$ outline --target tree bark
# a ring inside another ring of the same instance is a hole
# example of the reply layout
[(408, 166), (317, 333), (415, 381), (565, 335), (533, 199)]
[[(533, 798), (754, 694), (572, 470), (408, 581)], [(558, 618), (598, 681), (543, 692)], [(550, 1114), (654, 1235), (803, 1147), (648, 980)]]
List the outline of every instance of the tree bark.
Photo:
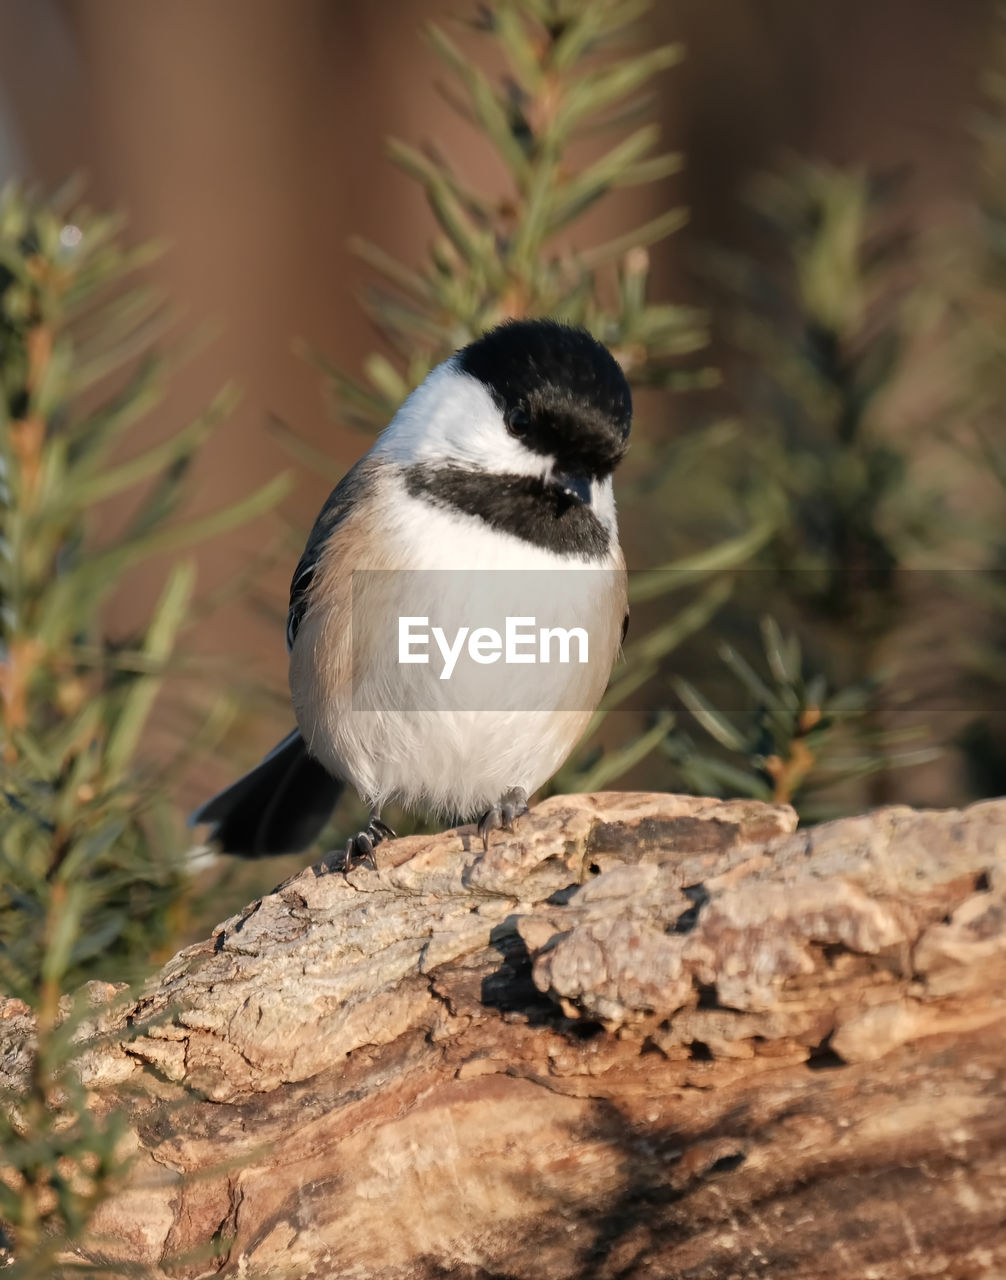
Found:
[(471, 830), (399, 840), (378, 849), (378, 870), (306, 870), (171, 960), (138, 1004), (103, 1018), (81, 1064), (96, 1109), (126, 1106), (133, 1162), (128, 1186), (100, 1209), (82, 1254), (147, 1262), (162, 1276), (415, 1277), (757, 1277), (848, 1280), (1006, 1275), (1006, 800), (943, 813), (894, 808), (797, 832), (789, 808), (662, 795), (609, 793), (547, 800), (484, 854)]

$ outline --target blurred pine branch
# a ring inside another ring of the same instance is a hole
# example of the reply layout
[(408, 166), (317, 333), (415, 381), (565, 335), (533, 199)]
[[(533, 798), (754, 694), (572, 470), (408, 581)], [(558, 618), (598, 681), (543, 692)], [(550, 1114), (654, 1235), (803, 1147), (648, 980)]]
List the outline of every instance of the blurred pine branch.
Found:
[[(708, 340), (704, 315), (694, 307), (651, 300), (649, 249), (684, 225), (684, 211), (676, 207), (626, 227), (606, 243), (595, 243), (583, 229), (582, 218), (615, 190), (658, 184), (681, 169), (682, 157), (660, 150), (650, 91), (657, 77), (681, 60), (681, 46), (647, 44), (644, 20), (650, 0), (599, 0), (589, 5), (559, 0), (496, 0), (451, 33), (437, 24), (427, 29), (428, 41), (449, 76), (442, 90), (450, 105), (471, 125), (503, 176), (496, 187), (476, 188), (433, 143), (420, 148), (396, 140), (390, 144), (391, 159), (422, 188), (437, 227), (425, 262), (408, 266), (363, 239), (353, 246), (379, 277), (364, 304), (389, 354), (373, 353), (360, 379), (315, 353), (312, 357), (327, 377), (337, 417), (370, 432), (384, 427), (407, 395), (433, 367), (481, 332), (508, 317), (548, 315), (585, 327), (612, 350), (634, 387), (670, 392), (715, 385), (718, 376), (698, 359)], [(774, 531), (778, 510), (759, 494), (750, 502), (709, 502), (695, 531), (680, 523), (674, 557), (640, 586), (647, 599), (692, 588), (693, 604), (631, 646), (592, 728), (595, 738), (609, 711), (649, 680), (672, 651), (706, 622), (729, 594), (729, 572), (745, 564)], [(634, 497), (630, 521), (647, 530), (666, 527), (677, 461), (700, 448), (695, 438), (671, 446), (664, 429), (652, 439), (637, 416), (631, 452), (641, 463), (619, 481)], [(604, 753), (598, 746), (562, 771), (554, 785), (573, 787), (613, 782), (642, 757), (640, 741)], [(660, 561), (664, 538), (645, 538), (649, 562)], [(686, 547), (696, 557), (690, 573), (677, 571)], [(660, 739), (650, 728), (641, 740), (651, 751)], [(700, 594), (707, 578), (719, 577), (711, 592)], [(485, 68), (504, 66), (497, 80)]]
[[(155, 346), (166, 321), (162, 303), (130, 279), (150, 250), (122, 248), (119, 223), (60, 196), (47, 200), (10, 186), (0, 196), (0, 787), (0, 995), (18, 998), (35, 1012), (37, 1044), (27, 1089), (0, 1095), (0, 1213), (13, 1234), (17, 1261), (7, 1275), (47, 1279), (60, 1273), (55, 1260), (112, 1185), (118, 1166), (115, 1119), (88, 1119), (73, 1067), (75, 1027), (65, 994), (93, 975), (130, 980), (157, 963), (176, 943), (191, 887), (180, 853), (187, 847), (166, 796), (163, 771), (142, 761), (142, 740), (192, 609), (196, 570), (188, 558), (171, 563), (150, 616), (131, 640), (112, 643), (103, 632), (100, 612), (129, 572), (161, 553), (176, 553), (270, 509), (288, 487), (284, 476), (238, 502), (193, 519), (179, 516), (197, 450), (236, 401), (226, 388), (197, 421), (156, 443), (127, 453), (123, 444), (163, 395), (168, 362)], [(133, 513), (120, 533), (99, 538), (94, 509), (121, 493), (134, 496)], [(203, 716), (212, 741), (228, 718), (220, 701)]]
[(743, 795), (768, 802), (794, 804), (805, 822), (832, 815), (822, 804), (818, 793), (885, 768), (912, 766), (935, 759), (939, 752), (921, 745), (911, 746), (905, 734), (868, 728), (866, 735), (857, 732), (860, 724), (870, 720), (877, 685), (869, 681), (832, 690), (822, 673), (809, 673), (796, 635), (784, 636), (775, 620), (767, 616), (761, 623), (763, 658), (757, 669), (730, 645), (721, 645), (717, 654), (740, 688), (746, 702), (743, 719), (728, 717), (685, 679), (674, 681), (682, 702), (719, 751), (699, 746), (687, 732), (678, 730), (666, 737), (661, 746), (691, 790), (703, 795)]
[[(89, 1013), (89, 993), (85, 988), (74, 1001), (67, 995), (55, 1007), (35, 1010), (35, 1044), (25, 1079), (16, 1090), (0, 1089), (0, 1266), (11, 1280), (57, 1280), (66, 1275), (105, 1277), (125, 1275), (121, 1270), (80, 1261), (67, 1268), (64, 1256), (67, 1246), (78, 1240), (99, 1203), (114, 1191), (127, 1163), (120, 1146), (124, 1127), (116, 1111), (99, 1117), (88, 1109), (86, 1091), (77, 1072), (75, 1039)], [(140, 1267), (131, 1274), (142, 1275)]]
[(897, 175), (876, 176), (794, 159), (778, 172), (759, 176), (748, 198), (763, 235), (759, 258), (719, 255), (713, 268), (727, 298), (726, 323), (733, 346), (741, 355), (738, 384), (748, 416), (752, 481), (770, 479), (786, 499), (787, 517), (769, 545), (766, 560), (807, 617), (836, 620), (863, 637), (886, 631), (898, 606), (897, 574), (917, 552), (940, 539), (941, 498), (910, 482), (908, 455), (884, 422), (889, 399), (899, 380), (910, 335), (906, 304), (915, 279), (910, 240), (897, 203), (901, 182)]
[[(952, 407), (954, 423), (966, 426), (966, 451), (975, 471), (970, 480), (980, 562), (979, 571), (958, 575), (973, 622), (963, 638), (965, 668), (981, 711), (964, 727), (960, 739), (972, 785), (978, 796), (1006, 793), (1006, 537), (1006, 282), (1006, 5), (996, 4), (993, 13), (986, 66), (981, 79), (982, 105), (975, 126), (978, 166), (978, 216), (974, 223), (974, 234), (963, 253), (958, 245), (946, 257), (941, 299), (959, 395)], [(954, 439), (960, 449), (959, 429)]]
[[(784, 511), (736, 605), (756, 615), (767, 609), (786, 618), (813, 653), (813, 666), (831, 672), (839, 689), (857, 697), (872, 689), (868, 705), (857, 706), (858, 756), (838, 771), (870, 778), (868, 800), (884, 801), (894, 760), (886, 757), (888, 734), (881, 730), (888, 707), (885, 644), (908, 616), (907, 571), (950, 538), (954, 529), (941, 495), (919, 483), (905, 447), (886, 419), (913, 334), (909, 305), (917, 284), (912, 242), (900, 210), (900, 175), (877, 176), (793, 158), (778, 171), (759, 176), (748, 195), (759, 233), (757, 255), (713, 254), (710, 275), (718, 287), (725, 330), (732, 347), (731, 383), (747, 428), (740, 457), (750, 492), (773, 495)], [(764, 777), (763, 725), (754, 722), (734, 738), (732, 751), (747, 741), (754, 773)], [(787, 733), (791, 760), (802, 732), (795, 722)], [(817, 731), (815, 760), (827, 745)]]
[[(193, 599), (194, 564), (182, 559), (170, 568), (148, 623), (129, 643), (111, 643), (102, 634), (99, 612), (130, 570), (163, 552), (176, 553), (270, 508), (288, 486), (282, 477), (248, 498), (195, 519), (177, 519), (189, 471), (198, 449), (236, 400), (232, 389), (224, 389), (200, 420), (122, 461), (122, 441), (163, 394), (166, 360), (152, 345), (163, 329), (164, 311), (145, 290), (122, 285), (148, 252), (121, 249), (115, 219), (44, 201), (11, 188), (0, 198), (0, 445), (3, 475), (0, 575), (0, 780), (7, 805), (0, 840), (5, 899), (0, 902), (0, 982), (12, 993), (32, 998), (44, 955), (47, 912), (60, 903), (55, 928), (67, 949), (58, 966), (60, 978), (75, 984), (92, 974), (95, 960), (149, 962), (172, 931), (168, 906), (180, 893), (179, 871), (168, 851), (181, 844), (157, 795), (156, 775), (136, 771), (137, 748)], [(139, 490), (142, 499), (122, 532), (99, 543), (94, 536), (94, 507), (114, 495)]]
[[(340, 417), (370, 430), (383, 427), (412, 388), (442, 359), (492, 325), (515, 315), (550, 315), (588, 328), (612, 349), (634, 384), (667, 387), (709, 383), (713, 374), (685, 363), (707, 343), (704, 317), (692, 307), (647, 302), (648, 248), (682, 226), (686, 213), (675, 207), (603, 244), (581, 244), (576, 224), (614, 189), (653, 184), (679, 171), (681, 156), (660, 151), (658, 126), (645, 118), (652, 101), (647, 92), (656, 76), (678, 63), (684, 51), (676, 43), (629, 53), (625, 48), (642, 44), (638, 23), (650, 7), (649, 0), (601, 0), (589, 6), (553, 0), (498, 0), (461, 27), (460, 35), (482, 37), (473, 55), (440, 25), (427, 28), (428, 41), (450, 76), (447, 100), (474, 128), (506, 173), (499, 190), (475, 190), (433, 143), (421, 149), (394, 139), (389, 145), (391, 159), (422, 187), (439, 229), (425, 264), (410, 268), (362, 238), (353, 247), (380, 278), (364, 305), (395, 358), (372, 354), (361, 381), (324, 361)], [(496, 84), (481, 64), (502, 62), (507, 69)], [(584, 160), (584, 141), (615, 136)]]

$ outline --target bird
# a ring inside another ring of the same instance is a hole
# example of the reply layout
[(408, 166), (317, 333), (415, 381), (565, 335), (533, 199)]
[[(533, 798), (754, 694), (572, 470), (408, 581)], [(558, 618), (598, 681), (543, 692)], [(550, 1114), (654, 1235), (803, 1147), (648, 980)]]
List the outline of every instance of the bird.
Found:
[[(347, 784), (370, 808), (368, 825), (346, 843), (345, 866), (371, 861), (378, 844), (396, 834), (380, 817), (389, 803), (455, 822), (475, 821), (486, 852), (494, 830), (514, 831), (532, 796), (567, 760), (603, 695), (628, 623), (626, 567), (619, 541), (612, 478), (628, 447), (633, 404), (627, 378), (609, 349), (585, 329), (550, 318), (509, 319), (482, 333), (435, 368), (403, 403), (369, 450), (337, 484), (314, 523), (291, 582), (287, 628), (291, 697), (297, 725), (254, 769), (196, 809), (189, 824), (210, 824), (209, 840), (222, 852), (255, 857), (305, 850), (318, 838)], [(566, 646), (553, 630), (532, 626), (542, 615), (565, 626)], [(499, 628), (478, 626), (491, 615)]]

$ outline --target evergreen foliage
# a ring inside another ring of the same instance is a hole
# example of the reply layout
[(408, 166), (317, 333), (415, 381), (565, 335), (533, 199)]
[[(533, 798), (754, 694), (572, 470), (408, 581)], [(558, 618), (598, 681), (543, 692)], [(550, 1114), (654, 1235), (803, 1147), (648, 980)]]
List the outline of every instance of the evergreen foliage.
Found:
[(834, 619), (867, 643), (887, 629), (901, 601), (897, 572), (911, 564), (913, 555), (939, 537), (940, 497), (910, 482), (908, 456), (884, 419), (910, 336), (906, 302), (915, 279), (910, 242), (897, 210), (898, 180), (794, 160), (780, 172), (763, 175), (753, 184), (749, 199), (764, 232), (764, 252), (756, 259), (720, 259), (720, 277), (733, 295), (726, 322), (741, 357), (737, 386), (748, 418), (751, 473), (770, 477), (786, 498), (786, 515), (763, 560), (775, 573), (779, 589), (793, 600), (807, 619)]
[(980, 572), (959, 575), (965, 589), (966, 607), (979, 610), (974, 629), (968, 637), (965, 664), (982, 709), (965, 728), (961, 741), (974, 787), (980, 795), (1006, 792), (1006, 420), (1003, 407), (1006, 402), (1006, 5), (995, 6), (988, 65), (982, 78), (983, 100), (976, 130), (979, 166), (976, 234), (966, 253), (952, 253), (943, 299), (959, 396), (952, 406), (956, 447), (962, 446), (976, 468), (969, 485), (979, 503), (978, 535)]
[(718, 754), (700, 747), (685, 730), (665, 737), (661, 747), (691, 791), (701, 795), (747, 796), (767, 802), (794, 804), (804, 822), (825, 815), (821, 800), (835, 785), (866, 777), (893, 765), (904, 767), (934, 759), (934, 752), (927, 748), (910, 749), (904, 741), (916, 735), (873, 730), (870, 723), (877, 687), (868, 680), (833, 691), (822, 673), (809, 674), (797, 635), (784, 636), (772, 617), (762, 619), (763, 671), (756, 669), (730, 645), (720, 645), (717, 655), (745, 695), (745, 718), (738, 723), (716, 707), (686, 679), (675, 678), (675, 689), (695, 720), (721, 750)]
[[(492, 152), (504, 177), (497, 189), (477, 190), (432, 143), (421, 150), (400, 141), (391, 143), (391, 159), (421, 186), (437, 226), (426, 263), (410, 268), (364, 240), (354, 248), (381, 278), (364, 305), (392, 355), (372, 354), (359, 380), (322, 358), (338, 418), (370, 431), (382, 428), (429, 370), (479, 333), (509, 316), (548, 315), (585, 327), (612, 349), (633, 387), (670, 393), (716, 384), (716, 374), (695, 361), (707, 341), (705, 317), (692, 307), (649, 299), (649, 248), (681, 227), (685, 212), (674, 207), (602, 244), (585, 242), (580, 220), (615, 190), (661, 182), (681, 168), (681, 156), (658, 151), (658, 126), (646, 118), (651, 82), (683, 56), (678, 44), (644, 49), (638, 22), (650, 8), (649, 0), (603, 0), (587, 5), (556, 0), (500, 0), (464, 26), (473, 50), (438, 25), (428, 28), (429, 43), (451, 77), (444, 94)], [(620, 490), (630, 489), (635, 524), (647, 528), (645, 552), (654, 570), (630, 582), (630, 599), (637, 602), (683, 592), (686, 601), (644, 636), (635, 630), (588, 736), (594, 742), (553, 781), (562, 790), (610, 785), (657, 746), (672, 722), (664, 713), (639, 736), (635, 717), (630, 742), (601, 744), (598, 732), (612, 709), (625, 708), (687, 637), (705, 625), (730, 595), (730, 571), (744, 564), (775, 529), (777, 513), (761, 493), (741, 502), (728, 485), (706, 487), (707, 505), (692, 521), (672, 522), (681, 476), (724, 445), (722, 428), (697, 432), (674, 444), (637, 414), (630, 458)], [(484, 69), (500, 62), (507, 69), (497, 82)], [(665, 541), (673, 558), (659, 564)]]
[[(366, 363), (363, 382), (328, 366), (341, 417), (371, 430), (385, 425), (409, 391), (439, 362), (493, 324), (513, 316), (548, 315), (585, 326), (613, 350), (635, 386), (677, 387), (710, 379), (708, 370), (686, 370), (681, 361), (706, 345), (705, 318), (691, 307), (647, 302), (648, 249), (684, 224), (685, 211), (675, 207), (603, 244), (584, 245), (576, 224), (612, 191), (661, 181), (680, 169), (681, 156), (658, 151), (659, 126), (644, 119), (651, 81), (680, 60), (683, 50), (676, 43), (633, 53), (623, 51), (651, 0), (602, 0), (590, 5), (551, 0), (501, 0), (464, 27), (482, 38), (472, 56), (440, 25), (427, 28), (430, 45), (451, 76), (445, 96), (493, 154), (506, 177), (497, 190), (477, 191), (432, 143), (420, 150), (402, 141), (390, 142), (391, 159), (421, 186), (438, 228), (426, 263), (414, 271), (363, 239), (353, 246), (382, 279), (367, 298), (367, 312), (396, 356), (394, 362), (376, 353)], [(503, 60), (507, 72), (494, 84), (481, 63)]]
[[(150, 251), (122, 249), (117, 222), (57, 197), (48, 201), (11, 187), (0, 196), (0, 787), (0, 995), (22, 1000), (36, 1018), (37, 1042), (27, 1090), (0, 1095), (0, 1214), (13, 1233), (18, 1259), (10, 1276), (51, 1278), (60, 1248), (76, 1237), (117, 1172), (115, 1120), (89, 1117), (73, 1066), (73, 1035), (80, 1023), (63, 994), (93, 975), (135, 978), (175, 947), (189, 881), (180, 858), (186, 843), (164, 789), (164, 770), (142, 765), (142, 737), (190, 611), (195, 577), (191, 560), (172, 564), (148, 621), (128, 643), (107, 638), (100, 611), (131, 571), (160, 554), (177, 552), (272, 507), (288, 485), (282, 477), (248, 498), (197, 519), (178, 519), (189, 469), (199, 447), (234, 401), (233, 391), (224, 390), (200, 419), (154, 444), (125, 453), (122, 446), (163, 393), (167, 361), (154, 347), (165, 316), (158, 298), (128, 280)], [(95, 509), (119, 495), (134, 495), (133, 512), (117, 534), (100, 534)]]
[[(156, 775), (136, 771), (137, 748), (193, 597), (194, 569), (189, 560), (173, 564), (147, 626), (127, 644), (103, 635), (99, 612), (128, 572), (161, 553), (178, 551), (271, 507), (287, 486), (282, 477), (248, 499), (192, 521), (176, 519), (188, 471), (198, 448), (233, 402), (233, 391), (225, 389), (200, 420), (125, 458), (120, 445), (162, 395), (166, 360), (151, 346), (164, 317), (160, 301), (142, 287), (114, 290), (150, 251), (121, 249), (114, 220), (10, 190), (0, 202), (0, 457), (2, 461), (0, 589), (0, 781), (7, 806), (0, 831), (0, 873), (7, 892), (0, 904), (0, 981), (10, 993), (33, 998), (39, 975), (75, 984), (91, 975), (94, 960), (147, 964), (172, 933), (169, 907), (180, 891), (174, 854), (182, 842), (159, 797)], [(110, 498), (137, 492), (141, 500), (121, 531), (97, 541), (94, 509)]]
[(772, 492), (783, 513), (735, 601), (733, 622), (741, 646), (753, 651), (751, 618), (769, 610), (795, 632), (785, 643), (777, 623), (763, 624), (763, 644), (776, 689), (770, 691), (732, 644), (724, 650), (724, 662), (753, 698), (750, 723), (738, 729), (691, 685), (678, 685), (687, 707), (723, 748), (746, 757), (746, 771), (698, 752), (687, 736), (673, 735), (666, 747), (689, 785), (787, 799), (855, 778), (873, 778), (873, 799), (881, 799), (891, 769), (930, 758), (931, 753), (899, 749), (903, 734), (884, 731), (889, 679), (885, 643), (909, 613), (906, 573), (946, 537), (948, 526), (940, 495), (927, 490), (912, 473), (908, 455), (886, 418), (911, 337), (909, 306), (917, 269), (898, 207), (899, 180), (793, 159), (778, 172), (763, 174), (753, 183), (749, 198), (759, 231), (757, 256), (713, 255), (711, 273), (719, 292), (724, 328), (732, 347), (731, 382), (746, 427), (739, 457), (751, 490)]

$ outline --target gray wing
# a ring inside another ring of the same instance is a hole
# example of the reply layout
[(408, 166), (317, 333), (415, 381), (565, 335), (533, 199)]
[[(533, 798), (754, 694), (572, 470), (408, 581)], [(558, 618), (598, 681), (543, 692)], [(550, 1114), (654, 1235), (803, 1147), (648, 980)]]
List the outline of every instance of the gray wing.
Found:
[(347, 518), (371, 489), (375, 471), (378, 465), (371, 455), (367, 454), (348, 471), (327, 499), (309, 535), (305, 549), (296, 568), (291, 583), (286, 636), (288, 652), (292, 649), (297, 632), (310, 603), (312, 582), (321, 556), (333, 532), (343, 520)]

